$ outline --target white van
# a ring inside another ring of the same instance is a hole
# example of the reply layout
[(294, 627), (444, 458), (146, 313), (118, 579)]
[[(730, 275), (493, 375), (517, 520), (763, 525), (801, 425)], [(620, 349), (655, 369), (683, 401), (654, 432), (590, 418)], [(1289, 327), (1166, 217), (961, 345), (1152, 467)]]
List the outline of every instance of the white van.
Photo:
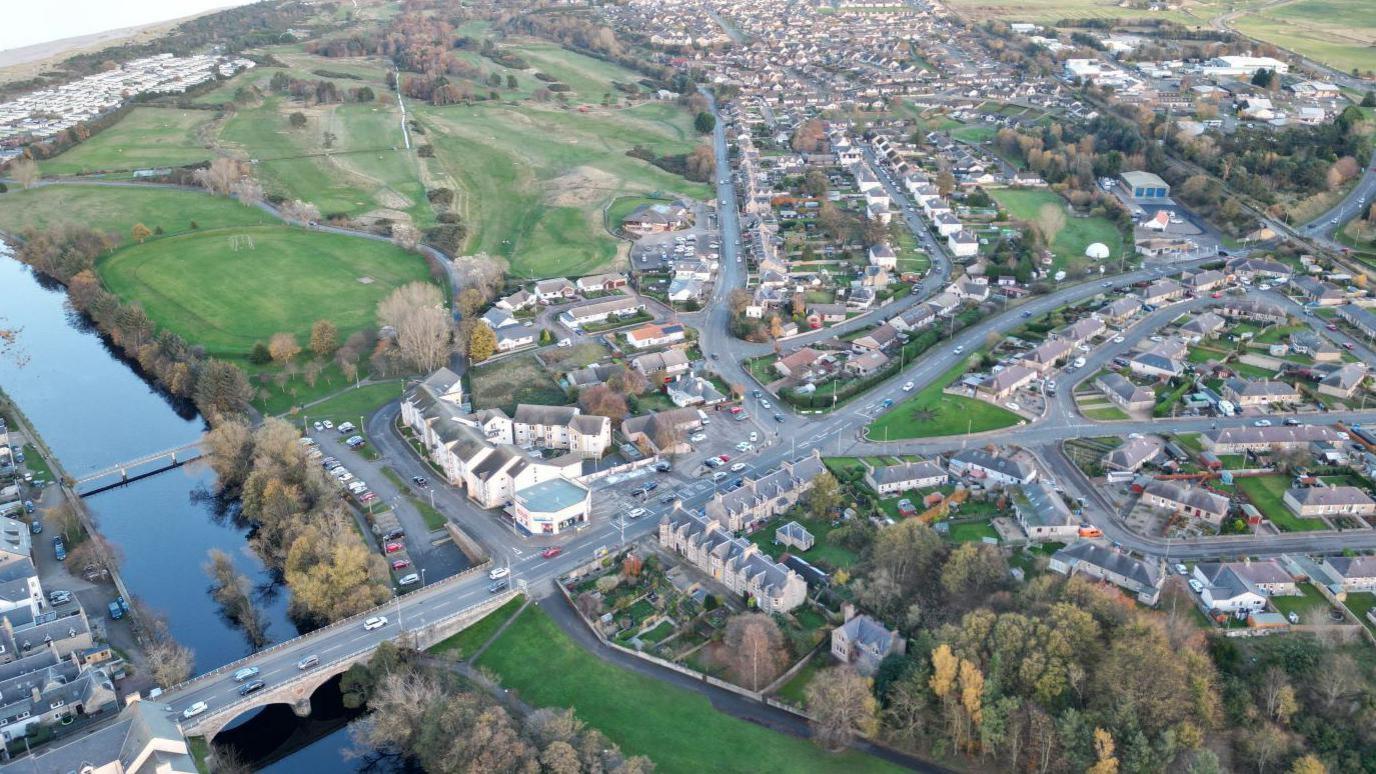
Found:
[(699, 409), (697, 412), (700, 420), (700, 422), (703, 426), (710, 424), (710, 420), (707, 414), (704, 410)]
[(346, 422), (337, 426), (337, 429), (340, 434), (346, 434), (351, 433), (357, 428), (350, 422)]

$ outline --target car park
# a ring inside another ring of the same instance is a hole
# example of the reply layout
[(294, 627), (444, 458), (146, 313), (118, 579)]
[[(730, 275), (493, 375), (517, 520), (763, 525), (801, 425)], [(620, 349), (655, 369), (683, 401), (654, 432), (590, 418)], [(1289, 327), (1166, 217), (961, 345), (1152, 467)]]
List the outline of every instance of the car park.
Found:
[(712, 481), (720, 481), (726, 478), (728, 474), (723, 471), (717, 471), (712, 474)]
[(322, 426), (323, 424), (324, 429), (334, 429), (335, 425), (332, 421), (327, 419), (322, 421)]
[(642, 507), (638, 507), (630, 510), (627, 515), (632, 520), (640, 518), (648, 513), (647, 509)]
[(747, 465), (739, 462), (732, 465), (730, 469), (733, 472), (739, 472), (745, 469)]
[(378, 629), (385, 627), (388, 623), (388, 618), (385, 616), (374, 616), (365, 620), (364, 625), (365, 632)]
[(240, 669), (234, 673), (233, 678), (236, 682), (243, 682), (257, 676), (260, 672), (259, 667), (246, 667)]
[(339, 425), (336, 429), (342, 435), (347, 435), (354, 432), (357, 428), (350, 422), (346, 422)]
[(715, 468), (721, 464), (720, 460), (714, 457), (709, 457), (703, 461), (703, 465), (709, 468)]

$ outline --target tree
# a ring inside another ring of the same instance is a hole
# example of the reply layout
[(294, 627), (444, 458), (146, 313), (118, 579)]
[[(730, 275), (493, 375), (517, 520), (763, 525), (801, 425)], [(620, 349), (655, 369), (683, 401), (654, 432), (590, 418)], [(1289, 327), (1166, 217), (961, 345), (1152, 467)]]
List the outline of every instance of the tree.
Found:
[(1096, 762), (1087, 770), (1087, 774), (1117, 774), (1119, 765), (1118, 761), (1114, 754), (1115, 750), (1114, 740), (1111, 734), (1102, 728), (1095, 728), (1093, 736), (1096, 758)]
[(195, 387), (194, 399), (197, 406), (212, 424), (245, 413), (254, 392), (245, 373), (236, 366), (223, 360), (211, 359), (203, 366)]
[(310, 336), (310, 348), (317, 356), (325, 357), (333, 353), (338, 347), (338, 330), (332, 322), (326, 319), (320, 319), (313, 323)]
[(26, 190), (32, 187), (40, 178), (38, 166), (31, 158), (21, 157), (10, 163), (8, 171), (10, 176)]
[(289, 122), (292, 128), (298, 129), (306, 127), (307, 119), (303, 112), (297, 111), (290, 113)]
[(482, 253), (473, 255), (456, 257), (452, 262), (457, 278), (457, 285), (465, 288), (470, 287), (477, 289), (487, 301), (493, 299), (502, 288), (509, 269), (509, 263), (503, 258)]
[(810, 715), (814, 741), (827, 750), (838, 751), (847, 747), (857, 734), (869, 736), (878, 732), (878, 703), (872, 694), (869, 680), (861, 676), (848, 666), (841, 665), (820, 671), (808, 685), (806, 692), (806, 703)]
[(229, 192), (242, 204), (247, 207), (256, 207), (263, 201), (265, 195), (262, 185), (255, 179), (249, 176), (244, 176), (230, 184)]
[(585, 413), (608, 417), (615, 421), (621, 421), (629, 412), (627, 402), (624, 396), (618, 393), (607, 385), (603, 384), (586, 388), (579, 394), (579, 404)]
[(369, 549), (352, 525), (352, 519), (341, 513), (333, 512), (302, 527), (287, 549), (284, 566), (284, 575), (292, 590), (291, 607), (293, 618), (324, 624), (362, 612), (385, 602), (391, 594), (388, 570), (381, 556)]
[(468, 343), (468, 355), (471, 361), (478, 362), (486, 360), (496, 352), (497, 344), (495, 333), (490, 327), (483, 323), (479, 323), (472, 328)]
[(799, 124), (791, 139), (791, 148), (800, 153), (814, 153), (819, 150), (825, 138), (825, 126), (821, 120), (813, 118)]
[(804, 177), (803, 186), (803, 190), (811, 196), (818, 198), (824, 197), (829, 189), (829, 182), (825, 173), (820, 170), (814, 169), (808, 172)]
[(1376, 91), (1372, 91), (1368, 90), (1360, 102), (1360, 106), (1365, 107), (1376, 107)]
[(133, 240), (141, 244), (153, 234), (152, 230), (142, 223), (136, 223), (131, 229), (131, 236)]
[(236, 160), (226, 157), (218, 157), (211, 161), (207, 168), (197, 169), (193, 174), (194, 179), (212, 193), (218, 195), (228, 195), (234, 182), (240, 179), (244, 175), (241, 164)]
[(1044, 243), (1049, 246), (1053, 244), (1056, 237), (1066, 224), (1066, 217), (1065, 208), (1057, 203), (1046, 203), (1039, 208), (1035, 219), (1032, 225), (1040, 235)]
[(481, 291), (473, 287), (466, 287), (459, 291), (456, 301), (456, 308), (461, 319), (471, 318), (477, 314), (487, 302)]
[(237, 624), (243, 630), (253, 649), (258, 649), (267, 644), (266, 630), (267, 624), (258, 608), (253, 604), (251, 595), (252, 584), (248, 577), (236, 569), (232, 560), (228, 554), (219, 549), (211, 549), (204, 570), (211, 580), (212, 595), (227, 618)]
[(702, 134), (708, 134), (714, 131), (716, 123), (715, 116), (708, 111), (703, 111), (696, 114), (694, 121), (694, 126), (697, 131)]
[(296, 357), (300, 353), (301, 348), (296, 338), (292, 333), (280, 332), (275, 334), (269, 339), (268, 350), (272, 359), (280, 365), (284, 365)]
[[(440, 290), (430, 283), (412, 282), (395, 290), (378, 305), (378, 320), (393, 329), (397, 346), (403, 356), (419, 371), (430, 372), (445, 364), (450, 353), (451, 329), (449, 312), (445, 307)], [(491, 349), (495, 352), (496, 340), (494, 334), (491, 338)], [(469, 340), (469, 355), (473, 357), (472, 339)], [(473, 335), (478, 336), (476, 328)]]
[(753, 299), (749, 291), (742, 288), (733, 288), (728, 296), (728, 308), (732, 315), (739, 315), (743, 313), (748, 306), (752, 303)]
[(419, 243), (421, 238), (421, 233), (417, 228), (409, 224), (401, 223), (392, 226), (392, 237), (394, 244), (405, 250), (411, 251), (415, 250)]
[(1289, 770), (1289, 774), (1327, 774), (1328, 770), (1326, 765), (1316, 756), (1312, 754), (1308, 754), (1300, 757), (1293, 761)]
[(782, 634), (772, 617), (762, 613), (749, 613), (735, 616), (728, 621), (724, 637), (729, 662), (728, 667), (735, 682), (752, 691), (758, 691), (769, 685), (783, 670), (786, 664), (786, 653)]
[(841, 504), (842, 498), (839, 484), (834, 475), (828, 471), (824, 471), (813, 479), (812, 485), (806, 494), (806, 500), (809, 514), (816, 520), (830, 520), (832, 516), (832, 511)]
[(1260, 68), (1254, 74), (1251, 79), (1251, 84), (1260, 88), (1269, 89), (1272, 85), (1274, 77), (1273, 71), (1265, 68)]
[(308, 225), (318, 222), (321, 218), (321, 213), (315, 205), (297, 199), (282, 205), (280, 209), (280, 214), (286, 220), (301, 225)]
[(1001, 552), (995, 547), (981, 543), (966, 542), (959, 545), (948, 557), (941, 571), (941, 584), (949, 599), (954, 603), (966, 601), (977, 602), (985, 599), (1008, 575), (1008, 569)]

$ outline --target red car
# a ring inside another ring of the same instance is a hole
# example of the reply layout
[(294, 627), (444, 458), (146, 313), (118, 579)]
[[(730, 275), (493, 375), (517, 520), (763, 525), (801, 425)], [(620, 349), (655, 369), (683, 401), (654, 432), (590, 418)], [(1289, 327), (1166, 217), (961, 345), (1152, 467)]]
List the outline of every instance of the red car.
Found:
[(399, 552), (404, 550), (404, 545), (399, 542), (385, 544), (385, 553), (389, 554)]
[(1337, 331), (1338, 327), (1334, 323), (1330, 323), (1325, 326), (1327, 330), (1332, 331)]
[(726, 454), (721, 454), (718, 458), (721, 462), (725, 463), (730, 461), (731, 457)]
[(546, 559), (551, 559), (559, 556), (562, 552), (562, 547), (558, 546), (552, 546), (541, 552), (541, 556)]
[(1222, 298), (1222, 294), (1218, 292), (1215, 292), (1211, 294), (1211, 298), (1217, 299)]
[(393, 570), (401, 570), (411, 565), (410, 561), (406, 559), (399, 559), (392, 562), (391, 566)]
[(1349, 351), (1355, 348), (1352, 342), (1342, 342), (1342, 346)]

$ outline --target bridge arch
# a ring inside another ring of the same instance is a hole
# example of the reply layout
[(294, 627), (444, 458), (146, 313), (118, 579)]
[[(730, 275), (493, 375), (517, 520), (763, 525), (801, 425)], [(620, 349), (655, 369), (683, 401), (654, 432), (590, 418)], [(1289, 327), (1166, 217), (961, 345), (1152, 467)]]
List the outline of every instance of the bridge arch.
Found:
[(273, 704), (287, 705), (299, 718), (311, 715), (312, 698), (320, 688), (344, 673), (357, 659), (338, 662), (321, 669), (310, 672), (275, 686), (269, 685), (257, 693), (241, 698), (222, 708), (210, 707), (205, 714), (183, 722), (184, 733), (189, 736), (204, 736), (209, 743), (221, 732), (247, 714)]

